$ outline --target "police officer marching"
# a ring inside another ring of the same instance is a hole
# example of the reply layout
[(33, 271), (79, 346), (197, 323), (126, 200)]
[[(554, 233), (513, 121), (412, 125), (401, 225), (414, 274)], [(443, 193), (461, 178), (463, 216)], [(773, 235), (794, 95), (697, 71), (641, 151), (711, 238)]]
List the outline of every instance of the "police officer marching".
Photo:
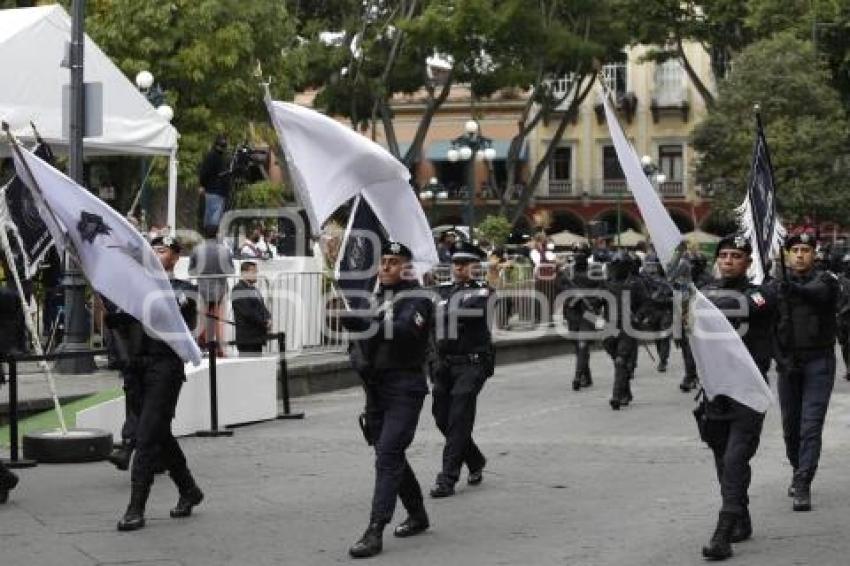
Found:
[[(596, 297), (581, 296), (587, 292), (592, 292), (599, 287), (598, 281), (591, 278), (588, 270), (589, 264), (590, 250), (586, 247), (580, 247), (573, 252), (571, 262), (566, 266), (561, 274), (560, 283), (560, 291), (570, 293), (563, 306), (563, 315), (570, 333), (593, 332), (597, 330), (595, 320), (599, 320), (599, 313), (601, 309), (600, 300)], [(572, 388), (575, 392), (593, 385), (590, 363), (590, 341), (579, 336), (574, 339), (576, 354), (575, 374), (572, 383)]]
[(446, 438), (443, 454), (442, 469), (430, 494), (434, 498), (450, 497), (455, 493), (455, 485), (459, 479), (462, 465), (466, 464), (469, 471), (468, 485), (481, 484), (486, 459), (472, 438), (478, 396), (487, 378), (493, 374), (494, 356), (489, 319), (496, 293), (485, 284), (474, 279), (476, 269), (485, 258), (485, 252), (474, 245), (465, 242), (457, 245), (452, 256), (452, 273), (454, 281), (438, 288), (440, 298), (437, 309), (437, 350), (438, 364), (433, 376), (433, 415), (438, 428)]
[(380, 285), (375, 297), (379, 308), (367, 311), (349, 311), (341, 317), (342, 324), (353, 333), (350, 352), (353, 367), (361, 375), (366, 396), (365, 416), (361, 421), (367, 442), (374, 446), (376, 474), (369, 525), (362, 537), (348, 551), (353, 558), (365, 558), (377, 555), (382, 551), (383, 530), (393, 517), (397, 497), (408, 511), (408, 518), (395, 529), (394, 536), (409, 537), (424, 531), (430, 526), (420, 485), (404, 453), (412, 443), (423, 403), (428, 391), (424, 368), (428, 339), (433, 319), (433, 296), (420, 287), (411, 266), (412, 253), (404, 244), (389, 241), (382, 248), (378, 277)]
[[(134, 411), (138, 418), (136, 429), (136, 448), (131, 470), (131, 493), (129, 505), (117, 526), (119, 531), (133, 531), (145, 526), (144, 512), (154, 478), (155, 468), (160, 461), (178, 488), (179, 496), (177, 504), (170, 512), (172, 519), (191, 516), (192, 508), (200, 503), (204, 497), (188, 468), (185, 456), (170, 430), (181, 387), (185, 379), (183, 361), (166, 342), (147, 335), (141, 327), (140, 323), (125, 313), (113, 313), (107, 323), (113, 326), (131, 326), (127, 333), (138, 337), (128, 350), (129, 363), (133, 371), (126, 374), (139, 382), (133, 387), (137, 392)], [(182, 315), (190, 330), (195, 327), (197, 318), (196, 289), (191, 283), (174, 278), (173, 270), (179, 258), (180, 244), (170, 236), (154, 238), (151, 244), (163, 267), (168, 274)]]
[[(717, 526), (708, 546), (702, 548), (704, 557), (720, 561), (732, 556), (731, 543), (741, 542), (751, 537), (752, 527), (747, 494), (751, 479), (750, 461), (758, 448), (764, 419), (764, 415), (726, 395), (719, 395), (700, 407), (700, 435), (713, 452), (722, 501)], [(716, 249), (716, 264), (721, 276), (703, 286), (703, 292), (727, 317), (732, 325), (742, 333), (743, 342), (765, 379), (773, 351), (776, 306), (778, 301), (772, 285), (755, 285), (747, 278), (747, 271), (752, 261), (752, 248), (747, 237), (733, 233), (721, 239)]]
[(815, 234), (804, 232), (787, 238), (785, 244), (790, 269), (780, 284), (780, 299), (777, 360), (779, 373), (778, 388), (787, 458), (793, 469), (793, 478), (788, 493), (793, 499), (793, 510), (798, 511), (811, 511), (810, 487), (818, 467), (822, 441), (822, 431), (835, 379), (836, 361), (834, 348), (836, 339), (836, 318), (835, 313), (839, 290), (838, 280), (832, 273), (815, 269)]

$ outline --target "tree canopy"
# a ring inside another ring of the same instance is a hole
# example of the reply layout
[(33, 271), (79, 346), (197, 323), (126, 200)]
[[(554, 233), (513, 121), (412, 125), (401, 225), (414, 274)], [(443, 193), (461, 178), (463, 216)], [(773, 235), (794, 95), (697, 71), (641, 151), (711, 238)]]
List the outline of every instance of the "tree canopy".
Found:
[(774, 169), (780, 213), (793, 222), (808, 216), (817, 221), (830, 220), (844, 221), (850, 208), (846, 195), (850, 185), (850, 172), (840, 166), (840, 158), (848, 151), (848, 123), (838, 94), (830, 85), (831, 73), (813, 51), (811, 43), (796, 38), (789, 32), (753, 44), (741, 52), (728, 79), (721, 83), (716, 106), (693, 133), (694, 146), (702, 155), (696, 170), (698, 183), (719, 183), (714, 206), (719, 210), (729, 212), (743, 200), (755, 136), (754, 105), (759, 103)]

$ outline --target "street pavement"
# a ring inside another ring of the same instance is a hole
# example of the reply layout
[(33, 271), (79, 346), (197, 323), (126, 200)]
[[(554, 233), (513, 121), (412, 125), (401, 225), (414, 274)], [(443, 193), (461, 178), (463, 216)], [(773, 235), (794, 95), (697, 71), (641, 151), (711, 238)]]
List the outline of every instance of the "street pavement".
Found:
[[(710, 538), (720, 505), (711, 452), (699, 442), (692, 416), (693, 398), (677, 390), (683, 371), (679, 352), (674, 349), (669, 372), (660, 375), (642, 350), (630, 408), (615, 413), (608, 407), (612, 364), (602, 352), (593, 353), (594, 387), (576, 394), (569, 388), (574, 363), (571, 355), (500, 367), (481, 393), (476, 439), (488, 458), (484, 484), (472, 488), (461, 482), (456, 497), (427, 503), (433, 528), (422, 536), (399, 541), (387, 529), (383, 554), (373, 562), (397, 565), (686, 565), (703, 563), (699, 550)], [(177, 496), (168, 478), (158, 478), (148, 505), (148, 527), (136, 533), (118, 533), (114, 527), (128, 500), (129, 476), (104, 463), (80, 465), (44, 465), (21, 472), (22, 481), (8, 505), (0, 506), (0, 566), (28, 566), (120, 564), (216, 566), (320, 565), (350, 562), (346, 549), (367, 527), (374, 463), (355, 421), (363, 402), (361, 391), (353, 389), (295, 399), (294, 408), (308, 413), (304, 421), (276, 421), (238, 428), (232, 438), (187, 438), (180, 441), (207, 498), (190, 519), (172, 520), (167, 515)], [(791, 471), (785, 460), (777, 406), (771, 407), (754, 465), (751, 504), (755, 532), (753, 540), (735, 546), (735, 564), (844, 566), (850, 562), (850, 388), (841, 364), (827, 423), (821, 469), (813, 487), (814, 511), (794, 514), (786, 491)], [(429, 397), (409, 457), (426, 491), (438, 472), (442, 443), (431, 418)], [(393, 524), (405, 518), (400, 505)]]

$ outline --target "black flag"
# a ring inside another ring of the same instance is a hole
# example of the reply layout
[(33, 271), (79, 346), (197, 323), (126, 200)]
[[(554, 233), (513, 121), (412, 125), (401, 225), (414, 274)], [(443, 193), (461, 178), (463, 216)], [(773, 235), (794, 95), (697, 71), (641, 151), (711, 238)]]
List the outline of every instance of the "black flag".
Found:
[(368, 302), (366, 295), (372, 293), (376, 286), (377, 274), (380, 261), (380, 249), (388, 239), (380, 222), (369, 204), (363, 197), (358, 195), (354, 200), (347, 229), (340, 248), (336, 271), (339, 288), (348, 307), (355, 310), (367, 308)]
[[(10, 232), (10, 240), (21, 275), (26, 279), (31, 279), (35, 274), (42, 259), (49, 249), (52, 243), (52, 238), (41, 216), (30, 192), (16, 175), (5, 188), (4, 194), (6, 207), (11, 225), (3, 227)], [(48, 145), (41, 140), (34, 153), (52, 165), (54, 160), (52, 151)]]
[(784, 231), (777, 216), (776, 195), (772, 166), (769, 151), (760, 116), (756, 114), (757, 125), (756, 138), (748, 185), (747, 198), (742, 209), (743, 214), (741, 220), (745, 231), (750, 237), (757, 265), (761, 272), (757, 282), (769, 271), (771, 257), (781, 241)]

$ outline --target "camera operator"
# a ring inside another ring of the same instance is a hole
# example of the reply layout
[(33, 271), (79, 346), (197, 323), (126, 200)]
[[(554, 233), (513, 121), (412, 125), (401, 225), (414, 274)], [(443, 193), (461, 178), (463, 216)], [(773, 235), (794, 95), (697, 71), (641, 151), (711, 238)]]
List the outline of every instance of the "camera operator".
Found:
[(211, 149), (204, 158), (199, 170), (200, 191), (204, 196), (204, 206), (203, 229), (211, 225), (217, 229), (224, 213), (229, 199), (231, 187), (231, 173), (229, 159), (227, 154), (228, 140), (224, 134), (218, 134)]

